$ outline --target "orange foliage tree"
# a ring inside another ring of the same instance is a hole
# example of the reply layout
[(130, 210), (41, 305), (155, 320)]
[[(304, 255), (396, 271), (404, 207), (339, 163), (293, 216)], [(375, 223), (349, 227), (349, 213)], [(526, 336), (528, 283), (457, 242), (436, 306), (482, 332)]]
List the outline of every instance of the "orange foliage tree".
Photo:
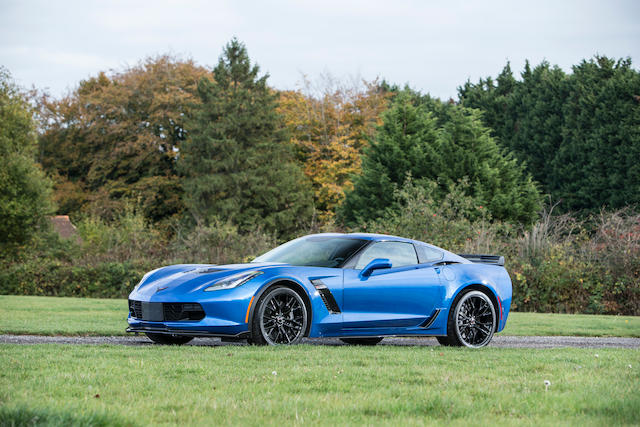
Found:
[(299, 160), (303, 165), (305, 174), (309, 177), (313, 187), (315, 204), (321, 221), (327, 221), (334, 217), (335, 208), (343, 201), (345, 191), (352, 187), (351, 176), (360, 172), (360, 155), (375, 131), (376, 127), (381, 124), (380, 115), (386, 107), (389, 95), (376, 81), (369, 82), (365, 81), (349, 84), (341, 84), (330, 76), (323, 76), (319, 84), (314, 84), (305, 77), (302, 90), (280, 92), (279, 112), (283, 115)]
[(182, 211), (181, 186), (175, 166), (181, 143), (187, 138), (185, 124), (192, 106), (200, 101), (194, 94), (199, 79), (211, 76), (206, 70), (189, 60), (183, 61), (167, 55), (148, 59), (124, 71), (107, 74), (103, 72), (80, 83), (77, 89), (57, 101), (43, 96), (40, 105), (41, 124), (39, 158), (43, 166), (55, 179), (55, 196), (61, 213), (75, 213), (88, 210), (108, 219), (118, 214), (125, 204), (133, 204), (139, 207), (149, 220), (159, 221)]

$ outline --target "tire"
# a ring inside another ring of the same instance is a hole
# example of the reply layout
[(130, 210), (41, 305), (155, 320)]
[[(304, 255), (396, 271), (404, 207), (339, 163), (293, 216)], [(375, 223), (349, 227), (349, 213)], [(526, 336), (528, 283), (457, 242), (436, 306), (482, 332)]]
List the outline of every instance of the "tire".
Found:
[(450, 346), (449, 342), (448, 337), (438, 336), (436, 338), (439, 344), (443, 346)]
[(249, 343), (257, 345), (289, 345), (299, 343), (306, 333), (309, 320), (307, 306), (302, 297), (295, 291), (289, 287), (282, 285), (277, 285), (268, 289), (262, 296), (256, 305), (251, 325)]
[(369, 338), (341, 338), (339, 339), (345, 343), (353, 345), (359, 345), (372, 346), (377, 344), (383, 340), (383, 337), (373, 337)]
[(480, 348), (486, 346), (492, 339), (496, 326), (497, 319), (494, 305), (488, 296), (480, 291), (472, 290), (462, 294), (458, 297), (453, 310), (450, 311), (447, 326), (447, 337), (437, 337), (438, 341), (441, 345), (458, 346), (464, 346), (472, 348)]
[(193, 337), (181, 335), (169, 334), (145, 333), (147, 337), (157, 344), (168, 345), (180, 345), (185, 344), (191, 341)]

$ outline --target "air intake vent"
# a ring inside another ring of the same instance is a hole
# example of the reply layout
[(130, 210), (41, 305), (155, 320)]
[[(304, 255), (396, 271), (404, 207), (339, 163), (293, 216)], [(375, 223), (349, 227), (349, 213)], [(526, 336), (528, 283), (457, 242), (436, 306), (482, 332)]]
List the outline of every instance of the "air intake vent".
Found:
[(129, 310), (131, 317), (141, 320), (148, 321), (195, 321), (200, 320), (206, 316), (200, 304), (196, 303), (157, 303), (129, 300)]
[(142, 318), (142, 305), (141, 301), (139, 301), (129, 300), (129, 310), (131, 317), (136, 318)]
[(314, 279), (310, 281), (315, 287), (319, 293), (326, 307), (331, 314), (337, 314), (341, 312), (341, 311), (332, 293), (322, 281), (318, 279)]

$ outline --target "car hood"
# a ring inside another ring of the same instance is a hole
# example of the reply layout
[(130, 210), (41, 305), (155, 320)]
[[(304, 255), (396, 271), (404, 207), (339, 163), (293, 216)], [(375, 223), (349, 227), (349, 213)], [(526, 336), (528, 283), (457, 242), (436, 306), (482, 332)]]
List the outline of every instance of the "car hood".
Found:
[(246, 271), (260, 270), (263, 271), (270, 268), (286, 265), (281, 263), (247, 263), (243, 264), (214, 265), (204, 264), (186, 264), (170, 266), (161, 268), (148, 273), (143, 278), (139, 286), (132, 294), (148, 297), (157, 294), (179, 293), (183, 294), (198, 291), (224, 278)]

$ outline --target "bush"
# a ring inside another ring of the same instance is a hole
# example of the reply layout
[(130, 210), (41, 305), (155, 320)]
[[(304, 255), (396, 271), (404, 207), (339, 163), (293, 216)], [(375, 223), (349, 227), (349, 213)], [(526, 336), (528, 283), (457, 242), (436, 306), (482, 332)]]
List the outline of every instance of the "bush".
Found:
[(142, 266), (136, 266), (130, 262), (118, 263), (103, 263), (93, 266), (78, 266), (62, 263), (54, 259), (33, 259), (26, 262), (14, 264), (0, 270), (0, 294), (29, 295), (79, 297), (110, 298), (125, 298), (149, 268)]
[(518, 310), (578, 313), (630, 314), (640, 315), (640, 216), (623, 211), (603, 212), (583, 224), (568, 215), (554, 216), (549, 212), (544, 212), (540, 220), (531, 230), (526, 232), (515, 242), (518, 250), (513, 255), (509, 268), (514, 284), (514, 308)]
[(449, 186), (447, 195), (438, 200), (434, 195), (438, 190), (435, 182), (424, 185), (414, 185), (413, 181), (409, 178), (404, 186), (395, 192), (395, 197), (400, 209), (388, 210), (383, 217), (363, 224), (361, 228), (370, 232), (396, 235), (428, 242), (455, 252), (487, 252), (498, 248), (502, 250), (501, 244), (513, 231), (513, 225), (491, 220), (491, 215), (478, 200), (465, 194), (470, 184), (465, 179)]
[(171, 245), (171, 257), (175, 262), (188, 263), (203, 263), (222, 264), (247, 262), (275, 246), (276, 242), (274, 237), (258, 229), (241, 235), (236, 226), (230, 223), (216, 222), (209, 226), (198, 226), (183, 236), (179, 234), (175, 237)]
[(118, 298), (126, 298), (145, 272), (166, 265), (181, 263), (209, 263), (220, 264), (246, 262), (276, 245), (273, 237), (258, 230), (250, 233), (240, 234), (235, 226), (218, 222), (208, 227), (197, 227), (191, 230), (178, 228), (174, 237), (170, 240), (149, 226), (141, 214), (127, 209), (115, 222), (108, 223), (96, 217), (88, 217), (79, 222), (77, 227), (82, 241), (62, 240), (54, 233), (42, 234), (34, 244), (23, 252), (23, 257), (19, 259), (0, 258), (0, 294)]

